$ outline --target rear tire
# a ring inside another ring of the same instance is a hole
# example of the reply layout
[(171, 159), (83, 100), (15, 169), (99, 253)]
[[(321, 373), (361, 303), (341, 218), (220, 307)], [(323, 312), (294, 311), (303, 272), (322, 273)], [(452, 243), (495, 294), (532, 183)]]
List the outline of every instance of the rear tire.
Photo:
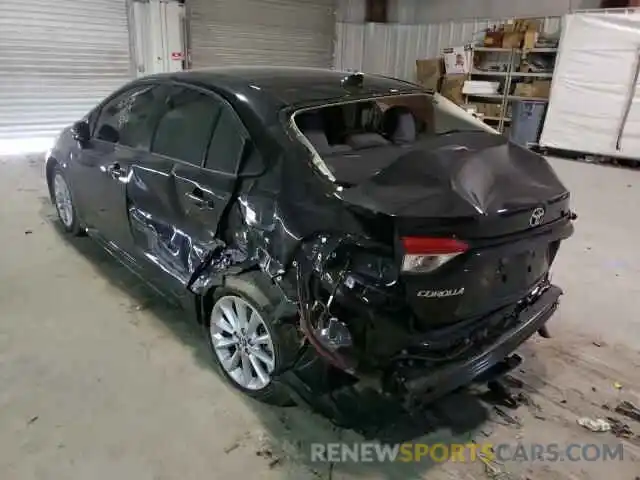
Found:
[(69, 185), (64, 173), (57, 164), (53, 169), (50, 186), (52, 199), (54, 205), (61, 225), (64, 230), (71, 235), (78, 236), (82, 234), (83, 230), (79, 222), (77, 211)]
[(228, 278), (224, 286), (216, 289), (211, 299), (211, 308), (205, 320), (206, 336), (215, 363), (224, 377), (234, 388), (255, 399), (271, 405), (286, 406), (294, 404), (285, 388), (282, 384), (273, 381), (273, 377), (291, 362), (297, 350), (296, 331), (294, 326), (276, 321), (274, 313), (282, 298), (279, 291), (267, 276), (260, 272), (255, 271)]

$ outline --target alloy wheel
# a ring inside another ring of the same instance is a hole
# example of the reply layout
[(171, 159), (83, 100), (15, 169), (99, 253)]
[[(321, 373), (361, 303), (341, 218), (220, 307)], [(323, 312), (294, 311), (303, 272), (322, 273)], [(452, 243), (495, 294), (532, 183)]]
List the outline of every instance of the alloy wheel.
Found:
[(210, 333), (213, 347), (223, 369), (239, 386), (251, 390), (260, 390), (264, 388), (270, 383), (275, 364), (274, 350), (271, 336), (260, 313), (246, 301), (238, 296), (228, 295), (220, 298), (215, 304), (211, 312)]
[(73, 216), (74, 214), (70, 191), (66, 181), (62, 175), (57, 172), (54, 178), (54, 193), (55, 205), (60, 219), (66, 228), (70, 228), (72, 225), (74, 220)]

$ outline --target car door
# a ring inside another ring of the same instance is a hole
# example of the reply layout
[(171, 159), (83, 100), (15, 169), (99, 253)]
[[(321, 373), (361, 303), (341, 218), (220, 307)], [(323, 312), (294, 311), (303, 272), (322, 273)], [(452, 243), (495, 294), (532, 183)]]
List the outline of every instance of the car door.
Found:
[(168, 108), (160, 119), (151, 144), (151, 158), (145, 169), (134, 167), (132, 180), (128, 186), (131, 224), (136, 247), (156, 269), (154, 277), (166, 286), (174, 288), (179, 285), (183, 291), (198, 266), (215, 246), (219, 221), (232, 195), (235, 183), (235, 172), (218, 171), (202, 168), (212, 148), (217, 149), (223, 142), (219, 135), (238, 134), (219, 127), (220, 122), (227, 122), (230, 107), (217, 96), (189, 86), (173, 86), (169, 97)]
[(127, 211), (127, 187), (133, 165), (143, 163), (148, 155), (152, 135), (164, 105), (165, 98), (160, 87), (156, 85), (142, 85), (127, 91), (108, 101), (98, 114), (92, 139), (82, 150), (74, 168), (79, 169), (81, 204), (86, 207), (83, 211), (83, 218), (87, 226), (118, 251), (132, 260), (133, 239), (129, 225)]

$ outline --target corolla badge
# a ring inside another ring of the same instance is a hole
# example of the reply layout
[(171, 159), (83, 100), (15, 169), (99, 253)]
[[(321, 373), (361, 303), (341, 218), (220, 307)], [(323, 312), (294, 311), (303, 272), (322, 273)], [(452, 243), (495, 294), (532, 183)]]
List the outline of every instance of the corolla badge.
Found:
[(436, 290), (421, 290), (417, 292), (417, 297), (422, 298), (443, 298), (457, 296), (464, 294), (464, 287), (458, 289)]
[(533, 211), (531, 216), (529, 220), (529, 225), (530, 227), (534, 227), (539, 225), (542, 224), (545, 214), (545, 209), (542, 207), (538, 207), (533, 210)]

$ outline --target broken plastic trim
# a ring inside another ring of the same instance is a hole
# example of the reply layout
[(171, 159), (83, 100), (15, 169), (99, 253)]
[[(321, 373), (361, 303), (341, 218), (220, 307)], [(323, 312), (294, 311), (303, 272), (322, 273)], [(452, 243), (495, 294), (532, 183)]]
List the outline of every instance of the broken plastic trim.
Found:
[(224, 277), (230, 275), (236, 275), (250, 269), (257, 264), (239, 249), (226, 247), (222, 244), (210, 251), (199, 265), (194, 270), (189, 281), (186, 286), (191, 292), (201, 295), (206, 293), (213, 287), (222, 285)]
[(309, 303), (311, 296), (309, 289), (309, 285), (311, 274), (303, 272), (300, 262), (294, 262), (296, 272), (296, 276), (300, 314), (300, 327), (303, 333), (310, 343), (318, 353), (334, 366), (350, 374), (354, 374), (355, 370), (342, 355), (325, 347), (315, 334), (313, 326), (311, 322), (311, 309)]

